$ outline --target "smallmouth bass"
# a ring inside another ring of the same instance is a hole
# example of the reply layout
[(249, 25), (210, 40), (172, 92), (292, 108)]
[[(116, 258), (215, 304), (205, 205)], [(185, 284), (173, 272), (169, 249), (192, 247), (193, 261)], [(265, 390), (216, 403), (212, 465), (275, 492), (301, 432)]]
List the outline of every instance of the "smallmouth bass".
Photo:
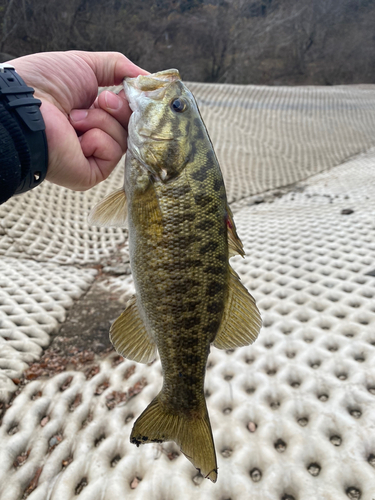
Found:
[(217, 465), (213, 437), (204, 395), (204, 381), (207, 359), (212, 344), (221, 350), (249, 345), (257, 338), (261, 325), (260, 314), (253, 299), (229, 264), (229, 258), (236, 254), (244, 255), (242, 244), (237, 234), (232, 214), (227, 202), (223, 178), (214, 150), (193, 95), (182, 82), (178, 71), (174, 69), (124, 80), (125, 93), (133, 112), (129, 122), (124, 187), (109, 196), (92, 210), (89, 220), (92, 224), (121, 226), (128, 222), (130, 259), (136, 292), (110, 330), (110, 338), (116, 350), (126, 358), (144, 363), (153, 361), (159, 351), (163, 374), (163, 388), (135, 422), (130, 439), (136, 445), (152, 442), (175, 441), (192, 464), (214, 483), (217, 479)]

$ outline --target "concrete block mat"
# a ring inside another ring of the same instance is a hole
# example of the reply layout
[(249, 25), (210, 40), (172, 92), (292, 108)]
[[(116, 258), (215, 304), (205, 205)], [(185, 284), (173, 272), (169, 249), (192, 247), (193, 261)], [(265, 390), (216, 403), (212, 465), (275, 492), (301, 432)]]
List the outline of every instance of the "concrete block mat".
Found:
[[(236, 224), (247, 254), (245, 258), (233, 257), (232, 264), (256, 299), (265, 324), (255, 345), (231, 351), (210, 350), (205, 389), (218, 458), (219, 476), (216, 485), (202, 478), (174, 443), (136, 447), (128, 441), (134, 420), (157, 393), (162, 382), (160, 361), (145, 366), (123, 359), (109, 349), (80, 368), (67, 364), (60, 373), (29, 379), (10, 399), (24, 368), (36, 362), (51, 339), (53, 347), (58, 327), (74, 300), (76, 309), (72, 329), (76, 336), (85, 333), (79, 319), (79, 305), (96, 274), (95, 292), (125, 303), (134, 290), (128, 263), (125, 231), (87, 228), (85, 218), (90, 207), (123, 180), (120, 170), (103, 186), (84, 194), (70, 193), (46, 184), (39, 188), (38, 202), (33, 192), (2, 206), (0, 321), (0, 386), (5, 389), (0, 411), (0, 500), (142, 499), (289, 500), (374, 500), (375, 496), (375, 254), (375, 164), (372, 86), (327, 88), (271, 88), (191, 84), (202, 106), (211, 136), (225, 140), (215, 144), (224, 169)], [(43, 216), (44, 227), (26, 209), (34, 204)], [(229, 142), (218, 131), (225, 126)]]

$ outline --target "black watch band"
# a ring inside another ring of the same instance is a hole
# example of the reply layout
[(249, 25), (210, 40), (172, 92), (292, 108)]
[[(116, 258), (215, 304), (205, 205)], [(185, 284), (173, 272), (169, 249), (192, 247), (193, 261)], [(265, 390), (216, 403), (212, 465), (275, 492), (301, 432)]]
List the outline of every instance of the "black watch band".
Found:
[(19, 194), (27, 191), (37, 186), (44, 180), (47, 173), (48, 161), (48, 151), (44, 120), (40, 111), (41, 101), (33, 96), (34, 92), (33, 88), (27, 86), (20, 76), (16, 72), (14, 67), (9, 64), (0, 64), (0, 100), (16, 120), (20, 128), (28, 150), (27, 154), (22, 154), (22, 161), (28, 165), (21, 165), (22, 169), (25, 173), (18, 188), (14, 194)]

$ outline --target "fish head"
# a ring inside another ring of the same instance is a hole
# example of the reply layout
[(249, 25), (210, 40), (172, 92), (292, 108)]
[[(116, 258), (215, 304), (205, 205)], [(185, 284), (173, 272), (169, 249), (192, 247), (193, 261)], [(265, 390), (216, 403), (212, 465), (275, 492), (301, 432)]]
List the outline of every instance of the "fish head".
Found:
[(205, 131), (205, 127), (201, 118), (193, 95), (183, 83), (177, 70), (172, 69), (148, 75), (141, 75), (135, 78), (125, 78), (124, 83), (125, 93), (133, 112), (130, 118), (128, 128), (128, 148), (138, 161), (158, 180), (165, 182), (178, 176), (192, 157), (194, 123), (198, 117)]

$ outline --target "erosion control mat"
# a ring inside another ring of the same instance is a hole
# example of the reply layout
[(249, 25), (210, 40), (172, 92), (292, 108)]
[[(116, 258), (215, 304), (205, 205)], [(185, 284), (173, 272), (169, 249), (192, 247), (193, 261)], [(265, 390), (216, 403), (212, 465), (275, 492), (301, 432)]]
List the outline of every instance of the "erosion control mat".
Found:
[(122, 183), (122, 169), (118, 167), (109, 180), (86, 193), (75, 193), (44, 182), (42, 186), (1, 206), (0, 273), (0, 500), (71, 500), (156, 499), (268, 500), (375, 499), (375, 236), (375, 86), (283, 88), (191, 84), (220, 160), (239, 233), (248, 256), (234, 258), (231, 263), (257, 301), (265, 324), (255, 345), (227, 352), (211, 348), (206, 379), (206, 395), (218, 457), (219, 475), (216, 485), (202, 478), (173, 442), (137, 448), (128, 441), (134, 420), (157, 393), (162, 382), (160, 361), (148, 366), (121, 359), (109, 346), (104, 332), (134, 290), (128, 263), (126, 230), (88, 227), (86, 217), (91, 206)]

